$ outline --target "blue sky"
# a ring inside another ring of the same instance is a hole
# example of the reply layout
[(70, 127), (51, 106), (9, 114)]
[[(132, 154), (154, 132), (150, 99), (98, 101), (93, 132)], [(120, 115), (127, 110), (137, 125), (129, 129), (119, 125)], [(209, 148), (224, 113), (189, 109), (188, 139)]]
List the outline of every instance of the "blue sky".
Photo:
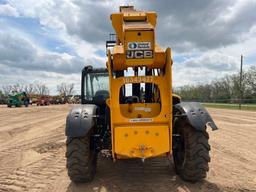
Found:
[[(5, 85), (19, 83), (23, 84), (37, 82), (45, 84), (50, 88), (52, 94), (56, 93), (56, 86), (62, 82), (75, 83), (77, 94), (80, 90), (80, 72), (83, 66), (88, 64), (98, 67), (104, 67), (106, 58), (105, 51), (105, 41), (109, 33), (113, 32), (109, 16), (113, 12), (118, 11), (118, 6), (130, 3), (132, 1), (124, 1), (60, 0), (40, 0), (36, 1), (30, 0), (0, 0), (0, 70), (0, 88)], [(138, 9), (147, 10), (153, 10), (158, 13), (157, 36), (158, 43), (164, 48), (171, 46), (174, 63), (173, 70), (174, 86), (179, 86), (196, 83), (204, 83), (223, 76), (223, 75), (236, 73), (239, 69), (240, 55), (243, 54), (245, 67), (255, 66), (256, 52), (256, 13), (256, 0), (215, 1), (205, 0), (198, 0), (193, 3), (182, 1), (172, 1), (166, 5), (165, 0), (155, 1), (139, 1), (133, 0), (132, 4)]]
[(29, 38), (39, 46), (46, 49), (50, 51), (61, 53), (68, 53), (72, 55), (76, 55), (72, 47), (67, 46), (63, 40), (59, 38), (58, 37), (58, 31), (54, 29), (49, 28), (46, 26), (41, 25), (39, 19), (36, 18), (24, 17), (23, 16), (19, 17), (4, 16), (0, 18), (4, 23), (6, 26), (17, 29), (22, 33), (29, 37)]

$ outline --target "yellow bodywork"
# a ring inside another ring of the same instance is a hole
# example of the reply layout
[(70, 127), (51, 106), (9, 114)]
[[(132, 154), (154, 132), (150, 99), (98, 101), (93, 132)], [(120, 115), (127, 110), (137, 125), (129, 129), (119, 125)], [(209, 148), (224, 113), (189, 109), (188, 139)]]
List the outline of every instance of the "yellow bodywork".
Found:
[(162, 155), (163, 154), (169, 152), (169, 129), (167, 125), (154, 125), (150, 126), (142, 125), (136, 125), (132, 126), (121, 126), (115, 127), (114, 141), (115, 151), (119, 158), (126, 157), (130, 157), (145, 158)]
[[(112, 51), (108, 50), (108, 57), (107, 66), (109, 74), (110, 93), (110, 97), (107, 101), (107, 104), (110, 108), (111, 123), (112, 143), (112, 155), (114, 159), (127, 158), (146, 158), (164, 155), (170, 155), (172, 151), (172, 68), (171, 49), (167, 47), (166, 51), (159, 47), (155, 41), (156, 12), (143, 12), (134, 10), (133, 7), (127, 7), (121, 7), (119, 13), (111, 14), (112, 24), (117, 34), (117, 42)], [(158, 86), (159, 92), (155, 91), (153, 95), (161, 101), (148, 103), (144, 102), (136, 103), (119, 103), (120, 89), (123, 85), (133, 83), (151, 83)], [(160, 70), (158, 75), (138, 76), (139, 75), (115, 77), (112, 73), (122, 70), (126, 70), (130, 67), (133, 68), (137, 67)], [(134, 51), (140, 58), (131, 58), (130, 51)], [(138, 53), (144, 53), (143, 57)], [(138, 45), (143, 48), (137, 48)], [(149, 59), (150, 53), (153, 53)]]

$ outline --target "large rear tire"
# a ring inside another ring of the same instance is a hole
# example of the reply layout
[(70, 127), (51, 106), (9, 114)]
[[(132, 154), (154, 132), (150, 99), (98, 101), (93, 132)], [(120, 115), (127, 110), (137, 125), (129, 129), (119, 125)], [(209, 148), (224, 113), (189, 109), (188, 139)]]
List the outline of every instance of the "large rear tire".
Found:
[(67, 149), (66, 152), (67, 164), (66, 164), (68, 172), (68, 175), (73, 182), (78, 183), (88, 182), (92, 181), (96, 172), (97, 157), (97, 153), (92, 150), (90, 144), (90, 135), (88, 132), (87, 136), (79, 138), (67, 138), (66, 145)]
[(209, 169), (208, 163), (210, 162), (210, 155), (209, 157), (210, 146), (208, 142), (209, 136), (206, 130), (201, 131), (197, 131), (185, 122), (182, 122), (176, 130), (176, 133), (180, 135), (180, 140), (178, 146), (173, 150), (173, 154), (176, 173), (184, 180), (192, 182), (196, 182), (206, 178), (207, 172)]

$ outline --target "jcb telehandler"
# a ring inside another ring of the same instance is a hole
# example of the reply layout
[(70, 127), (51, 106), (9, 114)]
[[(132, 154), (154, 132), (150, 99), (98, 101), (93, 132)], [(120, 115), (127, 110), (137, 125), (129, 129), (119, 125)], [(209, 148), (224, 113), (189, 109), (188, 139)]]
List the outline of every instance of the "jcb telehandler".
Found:
[(195, 182), (205, 178), (208, 167), (210, 147), (208, 143), (209, 136), (206, 129), (209, 125), (213, 130), (218, 129), (205, 108), (198, 103), (190, 102), (182, 102), (180, 97), (172, 93), (172, 67), (171, 48), (164, 50), (155, 42), (155, 29), (157, 16), (155, 12), (147, 12), (137, 11), (131, 6), (120, 6), (120, 12), (111, 14), (112, 24), (116, 32), (116, 41), (112, 40), (106, 42), (108, 60), (106, 68), (94, 68), (88, 65), (82, 70), (81, 105), (72, 109), (67, 117), (66, 123), (67, 149), (66, 154), (68, 175), (73, 182), (87, 182), (92, 180), (95, 174), (97, 161), (97, 156), (99, 152), (106, 156), (111, 157), (114, 161), (129, 158), (139, 158), (143, 161), (148, 158), (160, 156), (173, 157), (176, 172), (184, 180)]

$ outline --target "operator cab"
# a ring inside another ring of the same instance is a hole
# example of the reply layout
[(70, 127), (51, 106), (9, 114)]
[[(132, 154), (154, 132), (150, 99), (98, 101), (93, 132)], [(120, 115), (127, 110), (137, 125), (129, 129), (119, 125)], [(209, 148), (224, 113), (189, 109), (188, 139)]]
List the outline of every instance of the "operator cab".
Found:
[(109, 97), (109, 82), (108, 73), (107, 69), (101, 68), (97, 68), (95, 69), (91, 66), (87, 66), (82, 70), (81, 97), (81, 103), (84, 104), (95, 104), (98, 106), (105, 105), (106, 101)]

